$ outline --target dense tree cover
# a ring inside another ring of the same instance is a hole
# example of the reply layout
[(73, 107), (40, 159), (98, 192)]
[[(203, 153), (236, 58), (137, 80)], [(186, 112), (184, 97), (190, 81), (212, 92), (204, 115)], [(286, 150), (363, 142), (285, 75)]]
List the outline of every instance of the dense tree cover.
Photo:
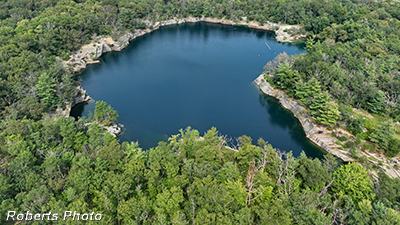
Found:
[[(304, 153), (297, 159), (289, 153), (282, 153), (260, 139), (257, 145), (253, 145), (250, 138), (245, 136), (239, 138), (239, 145), (234, 148), (227, 148), (227, 143), (215, 128), (209, 129), (201, 138), (198, 131), (188, 128), (169, 138), (167, 142), (160, 142), (157, 147), (144, 151), (135, 143), (124, 142), (120, 144), (116, 138), (104, 131), (98, 123), (94, 121), (89, 125), (82, 119), (75, 121), (71, 118), (52, 118), (46, 117), (36, 122), (32, 119), (10, 120), (5, 124), (0, 135), (1, 155), (7, 160), (1, 165), (0, 184), (0, 209), (1, 223), (5, 223), (8, 210), (23, 212), (39, 213), (49, 212), (62, 214), (66, 209), (82, 213), (94, 211), (103, 214), (102, 224), (307, 224), (356, 223), (399, 224), (400, 214), (399, 179), (390, 179), (383, 172), (375, 186), (364, 168), (354, 163), (338, 166), (337, 162), (329, 156), (322, 160), (307, 158)], [(68, 220), (64, 222), (60, 220), (56, 224), (75, 224), (80, 222)]]
[(116, 122), (116, 118), (118, 117), (118, 112), (105, 102), (103, 101), (97, 101), (93, 118), (96, 122), (98, 122), (106, 126), (108, 126)]
[[(363, 134), (362, 122), (355, 119), (343, 112), (340, 118), (338, 111), (340, 104), (366, 109), (372, 113), (391, 116), (394, 120), (400, 120), (400, 98), (399, 53), (400, 3), (396, 1), (377, 2), (373, 1), (354, 1), (334, 0), (330, 1), (308, 0), (233, 1), (229, 0), (211, 1), (160, 1), (142, 0), (138, 1), (120, 0), (88, 1), (19, 1), (9, 0), (0, 2), (0, 118), (25, 118), (39, 120), (43, 113), (58, 107), (63, 107), (72, 102), (78, 82), (73, 79), (73, 74), (63, 68), (56, 57), (67, 59), (69, 54), (98, 35), (111, 35), (115, 38), (127, 31), (151, 26), (152, 22), (176, 17), (199, 16), (222, 17), (234, 20), (239, 20), (246, 16), (248, 20), (256, 20), (260, 22), (270, 21), (279, 23), (300, 24), (309, 35), (314, 38), (307, 41), (307, 53), (295, 59), (285, 60), (275, 66), (273, 82), (308, 107), (318, 123), (333, 125), (339, 120), (345, 123), (348, 129), (355, 134), (361, 134), (360, 138), (372, 141), (369, 136), (379, 125), (372, 126), (367, 134)], [(399, 149), (384, 149), (394, 155)], [(391, 146), (397, 146), (394, 137)]]
[[(71, 75), (60, 66), (55, 57), (68, 58), (68, 54), (99, 35), (110, 35), (117, 37), (124, 32), (147, 26), (156, 21), (176, 17), (199, 16), (222, 17), (234, 20), (239, 20), (246, 16), (248, 20), (256, 20), (263, 23), (267, 20), (278, 23), (301, 24), (307, 32), (322, 41), (309, 49), (310, 53), (296, 61), (293, 71), (305, 77), (305, 83), (315, 75), (325, 90), (329, 86), (333, 96), (346, 102), (378, 112), (383, 110), (388, 111), (393, 117), (398, 111), (398, 80), (396, 75), (398, 59), (395, 55), (400, 52), (398, 33), (400, 9), (398, 1), (381, 2), (352, 0), (333, 0), (327, 1), (311, 0), (271, 0), (267, 1), (255, 0), (234, 1), (230, 0), (208, 1), (199, 0), (181, 1), (143, 0), (121, 0), (85, 1), (81, 0), (23, 1), (8, 0), (0, 2), (0, 109), (2, 117), (9, 115), (18, 118), (28, 117), (34, 119), (39, 119), (42, 112), (53, 109), (57, 106), (63, 107), (72, 100), (76, 84)], [(353, 78), (342, 77), (349, 71)], [(329, 38), (333, 47), (326, 44)], [(390, 108), (386, 107), (389, 101)]]
[[(70, 118), (51, 118), (42, 114), (73, 101), (75, 88), (78, 83), (71, 74), (62, 67), (57, 58), (67, 59), (70, 53), (100, 34), (116, 37), (126, 31), (144, 27), (155, 21), (174, 17), (199, 16), (222, 17), (237, 20), (244, 16), (251, 20), (299, 24), (315, 39), (307, 42), (308, 53), (297, 58), (285, 57), (269, 69), (278, 72), (274, 82), (311, 109), (318, 122), (333, 125), (338, 119), (337, 108), (343, 108), (342, 104), (366, 109), (373, 113), (386, 114), (399, 121), (399, 29), (400, 9), (398, 1), (340, 0), (269, 0), (225, 0), (211, 1), (195, 0), (173, 1), (149, 0), (77, 0), (23, 1), (5, 0), (0, 2), (0, 143), (1, 166), (0, 175), (0, 219), (3, 224), (8, 210), (38, 212), (62, 212), (66, 210), (82, 212), (95, 211), (104, 214), (102, 224), (324, 224), (399, 224), (399, 179), (389, 179), (382, 173), (374, 184), (364, 169), (353, 163), (336, 168), (335, 161), (328, 157), (324, 160), (310, 159), (303, 155), (296, 160), (290, 153), (283, 154), (261, 140), (256, 147), (248, 137), (241, 137), (239, 149), (227, 149), (222, 138), (214, 128), (204, 134), (204, 141), (196, 130), (187, 129), (145, 152), (135, 143), (120, 143), (111, 135), (104, 132), (100, 123), (111, 123), (118, 114), (110, 107), (104, 104), (99, 108), (92, 124), (87, 125), (85, 120), (74, 121)], [(369, 130), (373, 140), (397, 154), (400, 144), (394, 137), (387, 140), (378, 131), (387, 132), (386, 126), (376, 127)], [(353, 133), (362, 133), (361, 122), (342, 111), (341, 118)]]
[[(315, 27), (310, 30), (304, 22), (305, 29), (314, 31), (314, 39), (307, 39), (306, 44), (307, 54), (303, 54), (295, 58), (285, 55), (281, 55), (265, 66), (269, 74), (268, 80), (277, 87), (286, 91), (289, 96), (297, 98), (299, 102), (307, 107), (318, 123), (330, 125), (343, 124), (348, 130), (359, 138), (374, 142), (380, 151), (385, 150), (388, 156), (395, 156), (400, 151), (398, 147), (399, 138), (382, 126), (393, 126), (389, 124), (400, 120), (400, 76), (399, 72), (400, 58), (400, 33), (399, 2), (391, 1), (352, 1), (353, 3), (342, 1), (340, 11), (337, 4), (332, 7), (332, 13), (339, 11), (343, 13), (341, 18), (333, 21), (328, 14), (318, 17), (319, 22), (324, 24), (320, 29)], [(355, 116), (346, 106), (365, 110), (388, 121), (370, 124)], [(324, 19), (330, 22), (325, 24)], [(390, 148), (388, 142), (392, 143)]]

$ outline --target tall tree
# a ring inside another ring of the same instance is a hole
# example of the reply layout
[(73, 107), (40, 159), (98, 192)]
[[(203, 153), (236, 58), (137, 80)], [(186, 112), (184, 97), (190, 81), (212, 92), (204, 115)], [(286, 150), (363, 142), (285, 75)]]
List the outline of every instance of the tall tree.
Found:
[(340, 115), (338, 110), (339, 108), (337, 104), (331, 98), (327, 92), (323, 92), (318, 95), (313, 99), (311, 104), (309, 108), (310, 108), (312, 114), (315, 115), (316, 122), (322, 124), (331, 125), (331, 126), (335, 124), (339, 118)]
[(37, 91), (38, 89), (38, 95), (40, 99), (40, 101), (44, 103), (49, 107), (50, 107), (54, 106), (57, 100), (55, 87), (56, 87), (55, 79), (51, 77), (48, 73), (45, 72), (40, 75), (38, 79), (38, 83), (36, 85)]
[(108, 126), (115, 122), (116, 122), (116, 118), (118, 117), (118, 112), (105, 102), (103, 101), (99, 101), (95, 103), (97, 104), (96, 105), (93, 119), (98, 122), (105, 125), (106, 126)]
[(332, 186), (332, 190), (338, 193), (339, 196), (344, 197), (351, 198), (357, 203), (365, 199), (373, 201), (376, 195), (372, 191), (373, 184), (366, 170), (358, 164), (351, 162), (350, 164), (343, 165), (333, 172), (335, 180)]
[(389, 147), (389, 143), (392, 138), (394, 134), (394, 130), (392, 121), (389, 120), (384, 123), (380, 125), (371, 133), (370, 137), (369, 137), (372, 142), (377, 143), (381, 150), (387, 150)]

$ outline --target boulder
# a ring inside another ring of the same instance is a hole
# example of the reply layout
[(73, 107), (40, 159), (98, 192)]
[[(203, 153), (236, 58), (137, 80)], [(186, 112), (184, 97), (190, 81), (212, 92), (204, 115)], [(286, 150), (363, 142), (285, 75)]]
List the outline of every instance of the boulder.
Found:
[(131, 33), (127, 33), (118, 38), (118, 39), (111, 48), (112, 50), (116, 51), (120, 51), (125, 48), (134, 37), (135, 36)]
[(77, 104), (81, 103), (86, 102), (92, 99), (91, 97), (86, 94), (86, 90), (85, 90), (80, 86), (79, 85), (76, 89), (75, 99), (74, 100), (71, 104), (71, 107), (75, 106)]
[(108, 132), (114, 136), (115, 137), (116, 137), (121, 133), (121, 129), (118, 125), (114, 124), (106, 128)]
[(102, 54), (107, 52), (111, 52), (112, 50), (110, 46), (105, 43), (102, 43), (101, 48), (101, 52)]

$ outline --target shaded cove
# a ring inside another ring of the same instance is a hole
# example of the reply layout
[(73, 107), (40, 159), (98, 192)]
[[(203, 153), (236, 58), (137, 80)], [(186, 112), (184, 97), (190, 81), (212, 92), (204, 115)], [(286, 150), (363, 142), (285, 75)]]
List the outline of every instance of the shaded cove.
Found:
[[(255, 144), (258, 138), (262, 138), (281, 150), (293, 152), (296, 157), (304, 150), (309, 157), (321, 157), (324, 153), (307, 139), (297, 119), (274, 99), (261, 93), (253, 81), (263, 70), (264, 65), (278, 54), (284, 51), (290, 55), (306, 53), (301, 45), (277, 43), (272, 32), (258, 31), (243, 27), (228, 26), (200, 22), (166, 26), (132, 41), (128, 47), (121, 52), (108, 52), (100, 58), (100, 64), (91, 65), (80, 75), (82, 86), (93, 99), (105, 101), (119, 112), (118, 122), (124, 125), (124, 130), (120, 137), (121, 141), (138, 141), (142, 148), (147, 149), (156, 146), (159, 141), (166, 141), (168, 137), (189, 126), (200, 131), (201, 136), (214, 125), (220, 132), (234, 138), (244, 135), (250, 136)], [(72, 116), (87, 116), (90, 111), (94, 111), (94, 102), (73, 107)], [(271, 48), (267, 47), (266, 42)]]

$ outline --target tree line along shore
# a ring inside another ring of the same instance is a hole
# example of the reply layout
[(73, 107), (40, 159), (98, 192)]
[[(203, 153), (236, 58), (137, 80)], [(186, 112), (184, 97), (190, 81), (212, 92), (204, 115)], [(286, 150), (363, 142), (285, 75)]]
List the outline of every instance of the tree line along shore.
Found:
[[(209, 223), (290, 224), (398, 224), (400, 220), (399, 209), (399, 179), (392, 179), (376, 168), (396, 165), (383, 163), (399, 153), (399, 99), (400, 7), (397, 1), (284, 1), (133, 1), (8, 1), (0, 2), (0, 143), (1, 221), (6, 225), (5, 217), (9, 211), (38, 213), (72, 211), (89, 214), (93, 209), (104, 215), (103, 224)], [(304, 154), (296, 159), (289, 153), (282, 153), (261, 140), (254, 146), (246, 135), (241, 137), (235, 149), (227, 149), (223, 135), (212, 129), (200, 137), (197, 131), (189, 128), (170, 138), (167, 143), (160, 143), (156, 148), (144, 151), (135, 143), (118, 143), (118, 139), (104, 131), (102, 126), (114, 121), (117, 115), (110, 105), (100, 103), (92, 117), (77, 120), (61, 117), (49, 118), (48, 113), (65, 107), (75, 101), (79, 84), (72, 72), (64, 67), (58, 58), (65, 60), (82, 46), (90, 43), (98, 37), (110, 37), (114, 40), (138, 29), (151, 29), (155, 22), (190, 17), (218, 18), (239, 23), (245, 16), (246, 22), (257, 21), (262, 25), (266, 23), (301, 25), (300, 33), (309, 36), (306, 46), (308, 52), (300, 56), (280, 56), (266, 65), (266, 80), (304, 106), (315, 121), (329, 129), (344, 129), (335, 136), (340, 141), (336, 144), (352, 155), (363, 166), (353, 163), (338, 166), (330, 154), (321, 160), (307, 158)]]

